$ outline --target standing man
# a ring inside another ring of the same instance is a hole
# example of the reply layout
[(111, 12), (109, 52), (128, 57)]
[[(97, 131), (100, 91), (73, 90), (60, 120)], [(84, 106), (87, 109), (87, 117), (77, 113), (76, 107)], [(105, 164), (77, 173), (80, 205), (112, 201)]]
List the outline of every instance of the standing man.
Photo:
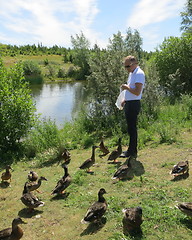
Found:
[(145, 82), (145, 75), (143, 71), (138, 65), (137, 59), (133, 56), (127, 56), (124, 60), (124, 66), (127, 71), (129, 74), (127, 82), (127, 84), (122, 84), (121, 87), (122, 90), (126, 90), (125, 93), (125, 99), (123, 103), (124, 107), (125, 116), (127, 123), (129, 138), (129, 145), (127, 151), (123, 152), (120, 157), (126, 157), (124, 158), (131, 156), (135, 158), (137, 157), (137, 121), (138, 115), (140, 111), (141, 106), (140, 103)]

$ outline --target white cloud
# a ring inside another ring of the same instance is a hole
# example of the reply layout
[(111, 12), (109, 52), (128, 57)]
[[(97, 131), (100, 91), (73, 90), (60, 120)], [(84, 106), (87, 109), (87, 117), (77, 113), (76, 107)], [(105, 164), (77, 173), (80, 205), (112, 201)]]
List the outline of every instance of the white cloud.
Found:
[(51, 46), (55, 44), (60, 45), (70, 45), (71, 39), (71, 35), (77, 34), (82, 31), (88, 39), (97, 39), (97, 34), (91, 30), (91, 25), (94, 19), (98, 12), (97, 4), (97, 0), (64, 0), (54, 0), (56, 1), (48, 0), (10, 0), (8, 1), (0, 0), (0, 21), (1, 25), (9, 31), (11, 31), (15, 34), (28, 35), (28, 39), (36, 43), (41, 42), (45, 45)]
[(154, 0), (140, 0), (135, 6), (133, 9), (132, 14), (128, 17), (127, 22), (127, 26), (132, 28), (139, 29), (144, 26), (160, 22), (172, 17), (177, 16), (182, 9), (184, 5), (186, 0), (162, 0), (158, 1)]

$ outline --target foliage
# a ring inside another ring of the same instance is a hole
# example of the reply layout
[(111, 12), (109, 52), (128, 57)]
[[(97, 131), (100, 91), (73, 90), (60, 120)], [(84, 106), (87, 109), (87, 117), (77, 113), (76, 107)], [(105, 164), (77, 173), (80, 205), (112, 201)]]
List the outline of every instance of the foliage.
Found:
[(125, 39), (125, 43), (127, 51), (128, 54), (126, 55), (131, 55), (135, 56), (139, 59), (141, 58), (142, 50), (142, 39), (138, 30), (135, 29), (134, 31), (129, 27), (127, 31)]
[(88, 61), (89, 55), (89, 50), (90, 44), (82, 32), (81, 33), (79, 36), (77, 33), (75, 37), (71, 36), (71, 42), (74, 50), (73, 53), (73, 63), (77, 66), (79, 67), (79, 72), (77, 78), (77, 79), (84, 80), (85, 78), (85, 76), (89, 75), (90, 72), (89, 67)]
[(182, 19), (181, 24), (181, 30), (182, 30), (184, 35), (189, 34), (191, 35), (192, 33), (192, 0), (186, 0), (186, 4), (185, 11), (180, 13)]
[(125, 72), (123, 71), (123, 67), (122, 62), (124, 54), (123, 49), (122, 38), (119, 34), (115, 35), (110, 41), (109, 50), (104, 53), (97, 49), (94, 56), (90, 60), (91, 75), (88, 78), (88, 83), (87, 87), (91, 94), (90, 104), (88, 106), (88, 115), (94, 124), (96, 131), (102, 131), (106, 134), (111, 134), (113, 128), (114, 129), (116, 124), (116, 128), (119, 128), (121, 124), (121, 119), (125, 119), (122, 116), (122, 112), (119, 111), (115, 105), (115, 102), (118, 95), (119, 94), (120, 84), (124, 82), (126, 78)]
[(29, 60), (25, 60), (27, 61), (23, 61), (23, 68), (25, 79), (31, 83), (42, 83), (43, 81), (42, 75), (41, 74), (41, 70), (37, 62), (36, 62)]
[(8, 71), (3, 65), (1, 59), (0, 61), (0, 111), (0, 149), (4, 151), (9, 148), (15, 146), (18, 141), (25, 136), (34, 123), (35, 118), (34, 114), (35, 110), (30, 93), (27, 82), (24, 81), (23, 74), (23, 69), (21, 64), (16, 64), (14, 68), (12, 68)]
[(170, 37), (164, 41), (160, 47), (159, 46), (160, 50), (157, 50), (154, 56), (154, 60), (156, 64), (157, 72), (158, 70), (160, 80), (159, 82), (161, 86), (166, 92), (169, 97), (173, 100), (176, 98), (180, 97), (180, 94), (191, 93), (192, 89), (192, 78), (191, 74), (192, 62), (192, 46), (191, 42), (192, 40), (192, 36), (180, 37), (182, 38), (174, 37)]

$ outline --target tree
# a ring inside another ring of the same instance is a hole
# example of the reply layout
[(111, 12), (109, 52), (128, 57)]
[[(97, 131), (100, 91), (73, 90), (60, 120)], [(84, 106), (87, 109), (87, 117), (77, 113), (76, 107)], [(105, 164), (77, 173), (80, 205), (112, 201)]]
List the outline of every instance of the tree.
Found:
[(160, 79), (160, 84), (171, 98), (180, 97), (181, 94), (189, 93), (190, 95), (192, 91), (192, 77), (191, 73), (192, 65), (192, 36), (185, 36), (180, 38), (176, 37), (170, 37), (164, 40), (162, 44), (160, 45), (160, 49), (156, 51), (154, 58), (159, 75)]
[(192, 34), (192, 0), (187, 0), (186, 4), (185, 11), (180, 13), (181, 15), (182, 20), (181, 23), (181, 31), (183, 31), (185, 35), (186, 34)]
[(142, 50), (142, 39), (139, 32), (137, 31), (139, 30), (134, 30), (133, 32), (131, 28), (128, 28), (125, 38), (125, 42), (127, 51), (127, 55), (133, 55), (137, 57), (139, 59), (140, 59)]
[(71, 42), (74, 50), (73, 53), (73, 63), (79, 67), (79, 73), (77, 77), (77, 78), (81, 79), (85, 79), (86, 77), (86, 76), (90, 74), (90, 68), (88, 63), (89, 55), (89, 49), (90, 45), (89, 41), (85, 38), (84, 33), (83, 35), (82, 31), (80, 35), (76, 34), (76, 37), (71, 36)]
[(19, 63), (9, 70), (6, 69), (3, 65), (2, 60), (0, 60), (0, 80), (1, 78), (0, 85), (0, 150), (3, 151), (15, 146), (20, 139), (25, 136), (28, 131), (32, 127), (35, 120), (35, 109), (27, 82), (24, 81), (22, 64)]

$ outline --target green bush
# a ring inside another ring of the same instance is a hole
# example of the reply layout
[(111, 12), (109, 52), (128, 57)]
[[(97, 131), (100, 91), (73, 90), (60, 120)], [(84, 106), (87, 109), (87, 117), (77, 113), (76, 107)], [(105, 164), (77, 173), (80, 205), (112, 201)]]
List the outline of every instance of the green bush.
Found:
[(8, 71), (3, 65), (2, 61), (0, 59), (0, 80), (1, 78), (0, 85), (0, 150), (6, 151), (10, 147), (12, 147), (24, 137), (33, 125), (35, 120), (35, 107), (34, 107), (28, 86), (28, 82), (24, 81), (22, 64), (18, 63), (12, 68)]

